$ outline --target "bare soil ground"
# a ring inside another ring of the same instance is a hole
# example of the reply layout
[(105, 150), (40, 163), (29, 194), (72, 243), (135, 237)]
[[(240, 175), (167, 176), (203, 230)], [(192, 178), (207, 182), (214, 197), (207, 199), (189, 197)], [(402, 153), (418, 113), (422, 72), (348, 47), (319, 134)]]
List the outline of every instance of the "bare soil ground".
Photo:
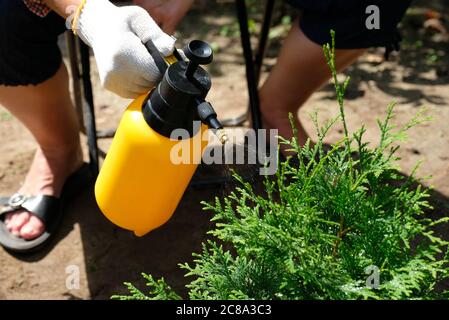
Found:
[[(202, 212), (200, 201), (222, 196), (232, 187), (228, 185), (222, 187), (188, 188), (172, 220), (166, 225), (142, 238), (138, 238), (114, 226), (105, 219), (96, 206), (91, 186), (82, 191), (70, 205), (55, 245), (41, 253), (27, 257), (12, 255), (0, 248), (0, 299), (107, 299), (113, 294), (125, 292), (122, 282), (131, 281), (143, 288), (140, 272), (150, 273), (157, 277), (164, 276), (178, 292), (185, 293), (184, 286), (187, 281), (177, 263), (192, 261), (191, 252), (199, 251), (210, 227), (209, 214)], [(419, 1), (405, 21), (403, 50), (388, 62), (383, 62), (381, 49), (372, 50), (345, 73), (353, 78), (348, 90), (346, 106), (349, 129), (354, 130), (365, 124), (367, 130), (367, 139), (374, 145), (379, 140), (376, 119), (384, 116), (388, 104), (393, 101), (398, 102), (396, 123), (403, 124), (422, 107), (426, 107), (433, 120), (412, 130), (409, 141), (403, 144), (400, 163), (403, 172), (409, 175), (418, 161), (424, 161), (417, 176), (431, 178), (425, 183), (434, 187), (433, 201), (436, 205), (436, 215), (449, 214), (449, 208), (449, 43), (448, 35), (426, 31), (423, 27), (426, 9), (430, 7), (443, 14), (445, 27), (449, 29), (448, 8), (443, 5), (443, 1)], [(203, 11), (192, 11), (180, 27), (178, 38), (184, 41), (197, 38), (212, 42), (216, 50), (215, 63), (210, 68), (214, 82), (210, 98), (222, 119), (244, 113), (247, 103), (247, 97), (243, 61), (238, 37), (223, 36), (223, 26), (233, 28), (235, 21), (232, 5), (211, 5)], [(25, 175), (35, 149), (35, 143), (25, 128), (0, 106), (0, 195), (10, 195), (18, 189)], [(94, 73), (93, 78), (98, 128), (107, 129), (116, 127), (122, 112), (129, 102), (102, 90)], [(331, 84), (316, 92), (301, 110), (300, 116), (311, 135), (315, 137), (308, 113), (318, 110), (320, 121), (338, 115), (338, 110)], [(80, 288), (72, 290), (66, 288), (66, 268), (71, 265), (79, 266), (81, 277)], [(272, 41), (264, 69), (264, 77), (274, 63), (280, 41)], [(342, 127), (337, 125), (328, 136), (328, 143), (336, 142), (342, 136)], [(225, 174), (226, 168), (216, 167), (214, 171)], [(110, 141), (101, 141), (101, 146), (106, 149)], [(447, 235), (447, 230), (440, 230)]]

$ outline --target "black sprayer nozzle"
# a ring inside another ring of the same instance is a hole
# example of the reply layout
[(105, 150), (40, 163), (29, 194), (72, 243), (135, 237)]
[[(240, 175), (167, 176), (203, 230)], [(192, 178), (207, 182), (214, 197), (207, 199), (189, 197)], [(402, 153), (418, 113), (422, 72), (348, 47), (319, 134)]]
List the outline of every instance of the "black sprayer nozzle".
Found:
[(203, 101), (197, 101), (198, 103), (197, 108), (197, 112), (198, 116), (202, 122), (204, 124), (214, 131), (220, 142), (224, 145), (228, 141), (228, 137), (222, 125), (217, 118), (217, 115), (212, 106), (209, 102)]
[(201, 121), (209, 127), (209, 128), (218, 130), (223, 128), (223, 125), (218, 121), (216, 112), (215, 111), (212, 106), (209, 102), (204, 101), (199, 103), (197, 107), (197, 112), (199, 117)]

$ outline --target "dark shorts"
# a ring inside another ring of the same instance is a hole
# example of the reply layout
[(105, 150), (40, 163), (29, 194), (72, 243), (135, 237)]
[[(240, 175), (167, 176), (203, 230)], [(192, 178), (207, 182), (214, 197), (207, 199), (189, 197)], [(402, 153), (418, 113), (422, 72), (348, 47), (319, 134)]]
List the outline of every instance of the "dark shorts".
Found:
[(0, 0), (0, 85), (8, 85), (15, 86), (20, 85), (39, 84), (53, 76), (57, 71), (61, 65), (62, 61), (61, 53), (57, 44), (57, 37), (66, 30), (64, 19), (52, 12), (44, 18), (38, 16), (29, 11), (22, 0)]
[[(322, 45), (331, 42), (330, 31), (331, 29), (335, 31), (336, 47), (340, 49), (354, 49), (374, 47), (395, 47), (400, 42), (401, 38), (397, 28), (398, 23), (400, 22), (412, 0), (286, 0), (293, 6), (303, 11), (302, 15), (300, 19), (300, 28), (309, 39), (318, 44)], [(379, 10), (379, 29), (367, 29), (367, 19), (371, 28), (373, 20), (369, 19), (371, 12), (367, 14), (367, 8), (371, 5), (375, 5)]]

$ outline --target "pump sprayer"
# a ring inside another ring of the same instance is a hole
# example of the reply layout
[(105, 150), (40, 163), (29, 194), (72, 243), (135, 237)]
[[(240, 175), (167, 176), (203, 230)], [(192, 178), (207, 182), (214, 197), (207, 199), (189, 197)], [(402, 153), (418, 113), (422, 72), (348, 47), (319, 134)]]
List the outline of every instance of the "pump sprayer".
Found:
[[(200, 139), (200, 156), (208, 143), (201, 140), (202, 133), (209, 128), (215, 132), (222, 143), (227, 142), (227, 137), (211, 104), (205, 100), (211, 86), (210, 76), (200, 65), (212, 63), (213, 53), (211, 47), (205, 42), (193, 40), (182, 50), (189, 60), (187, 63), (176, 50), (173, 56), (162, 58), (151, 41), (145, 44), (163, 75), (162, 81), (147, 94), (140, 97), (133, 101), (124, 113), (95, 185), (95, 194), (98, 205), (105, 216), (115, 224), (125, 229), (132, 230), (138, 236), (142, 236), (165, 223), (173, 214), (198, 165), (199, 161), (191, 156), (191, 162), (179, 164), (174, 164), (171, 158), (171, 152), (176, 144), (183, 144), (188, 150), (192, 150), (195, 140)], [(178, 141), (171, 138), (172, 133), (178, 129), (189, 132), (189, 137)], [(194, 121), (201, 121), (202, 126), (195, 126)]]

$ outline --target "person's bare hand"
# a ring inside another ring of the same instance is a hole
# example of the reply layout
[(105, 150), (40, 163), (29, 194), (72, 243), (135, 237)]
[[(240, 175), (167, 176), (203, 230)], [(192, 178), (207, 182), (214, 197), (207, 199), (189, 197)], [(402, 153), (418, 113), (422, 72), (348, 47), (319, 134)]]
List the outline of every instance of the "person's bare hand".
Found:
[(194, 0), (133, 0), (134, 4), (138, 5), (146, 9), (153, 18), (159, 25), (163, 31), (169, 34), (173, 34), (178, 24), (186, 14), (189, 10), (193, 4)]

